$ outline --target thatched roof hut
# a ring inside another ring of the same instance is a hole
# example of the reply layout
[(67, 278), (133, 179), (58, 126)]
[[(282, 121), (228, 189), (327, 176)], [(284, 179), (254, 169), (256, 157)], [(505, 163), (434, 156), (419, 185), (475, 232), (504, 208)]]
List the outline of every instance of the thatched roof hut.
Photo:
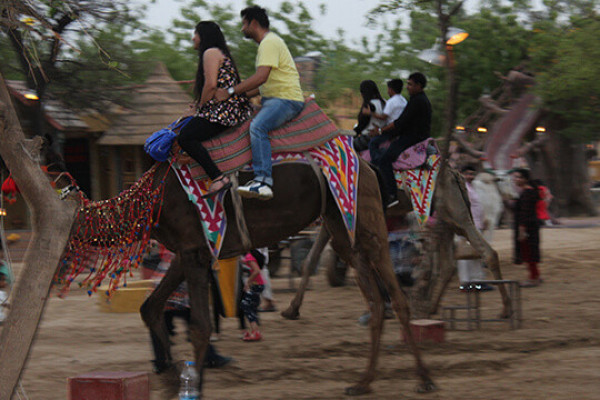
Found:
[(164, 63), (158, 63), (155, 69), (144, 84), (131, 89), (132, 107), (124, 111), (113, 120), (110, 127), (103, 135), (98, 142), (99, 145), (116, 145), (120, 146), (137, 145), (143, 145), (147, 137), (157, 130), (165, 127), (180, 117), (192, 99), (170, 75)]

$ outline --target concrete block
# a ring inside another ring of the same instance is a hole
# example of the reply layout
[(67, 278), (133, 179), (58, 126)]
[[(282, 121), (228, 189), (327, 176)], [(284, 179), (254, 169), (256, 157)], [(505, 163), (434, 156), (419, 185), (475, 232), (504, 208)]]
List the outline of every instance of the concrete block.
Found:
[[(410, 321), (410, 328), (413, 336), (416, 343), (430, 342), (441, 343), (445, 341), (445, 331), (444, 322), (442, 321), (426, 319), (416, 320)], [(406, 336), (404, 333), (404, 339), (406, 342)]]
[(92, 372), (73, 377), (67, 378), (68, 392), (68, 400), (149, 400), (150, 392), (148, 373), (143, 372), (112, 371), (114, 372)]

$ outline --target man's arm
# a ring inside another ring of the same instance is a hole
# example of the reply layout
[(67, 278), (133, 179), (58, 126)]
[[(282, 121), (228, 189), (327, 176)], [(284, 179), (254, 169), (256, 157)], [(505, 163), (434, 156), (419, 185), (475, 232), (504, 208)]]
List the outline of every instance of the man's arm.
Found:
[(403, 111), (397, 119), (389, 124), (383, 127), (377, 132), (373, 135), (377, 135), (386, 133), (397, 132), (401, 132), (403, 128), (408, 121), (412, 119), (415, 113), (414, 108), (414, 102), (412, 103), (409, 101)]
[[(271, 70), (271, 66), (259, 66), (254, 74), (245, 80), (234, 86), (234, 94), (241, 94), (246, 93), (248, 97), (252, 97), (258, 93), (258, 88), (267, 81)], [(226, 89), (221, 88), (216, 90), (215, 98), (219, 101), (223, 101), (230, 97), (230, 96)]]

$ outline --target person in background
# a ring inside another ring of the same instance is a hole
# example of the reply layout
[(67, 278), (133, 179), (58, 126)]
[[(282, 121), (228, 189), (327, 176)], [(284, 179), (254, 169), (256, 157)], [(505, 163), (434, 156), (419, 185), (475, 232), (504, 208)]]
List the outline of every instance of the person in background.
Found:
[(521, 287), (534, 287), (539, 285), (543, 282), (541, 278), (538, 264), (541, 260), (540, 249), (540, 226), (537, 215), (536, 206), (539, 199), (539, 193), (533, 182), (531, 181), (529, 171), (525, 169), (517, 169), (513, 171), (513, 180), (517, 188), (521, 193), (515, 204), (514, 209), (514, 264), (520, 264), (525, 261), (528, 266), (529, 274), (529, 278), (521, 283)]
[(241, 10), (242, 24), (242, 32), (246, 38), (252, 39), (259, 44), (256, 60), (256, 73), (238, 84), (232, 85), (226, 89), (217, 89), (216, 99), (223, 100), (238, 94), (246, 94), (249, 98), (261, 94), (261, 109), (254, 117), (250, 125), (250, 131), (252, 155), (252, 165), (254, 172), (254, 179), (237, 188), (238, 193), (243, 197), (267, 200), (273, 198), (272, 158), (271, 146), (268, 133), (294, 118), (300, 113), (304, 105), (304, 97), (301, 89), (299, 75), (292, 56), (284, 40), (269, 29), (270, 25), (269, 19), (265, 9), (258, 6), (252, 6)]
[[(457, 260), (457, 268), (461, 291), (474, 290), (486, 291), (493, 290), (492, 286), (488, 284), (478, 284), (471, 286), (468, 282), (475, 281), (480, 281), (485, 280), (486, 276), (481, 259), (470, 259), (468, 260)], [(483, 213), (483, 209), (476, 191), (473, 186), (473, 181), (476, 175), (476, 168), (470, 165), (468, 165), (462, 168), (461, 172), (464, 179), (471, 207), (470, 209), (475, 227), (481, 232), (484, 228), (485, 217)], [(461, 236), (461, 240), (465, 240)]]
[[(403, 81), (400, 79), (393, 79), (387, 82), (387, 88), (389, 99), (386, 103), (382, 113), (373, 113), (373, 117), (383, 122), (383, 126), (390, 124), (400, 117), (407, 104), (407, 101), (401, 94), (403, 86)], [(385, 150), (380, 148), (381, 144), (388, 139), (385, 135), (380, 135), (372, 138), (369, 144), (369, 148), (371, 160), (374, 163), (378, 162)]]
[(269, 262), (269, 258), (268, 247), (264, 247), (257, 250), (265, 257), (264, 265), (261, 269), (261, 275), (263, 279), (264, 283), (264, 289), (261, 295), (261, 306), (258, 310), (258, 312), (273, 312), (277, 311), (274, 300), (270, 276), (270, 272), (268, 266)]
[(533, 183), (538, 189), (538, 193), (540, 198), (536, 205), (536, 212), (540, 225), (553, 226), (552, 218), (548, 210), (553, 197), (548, 187), (544, 185), (540, 179), (534, 179)]
[(4, 273), (0, 271), (0, 325), (2, 325), (7, 315), (7, 309), (9, 309), (7, 287), (8, 289), (8, 276)]
[(265, 258), (258, 250), (253, 249), (242, 258), (242, 271), (247, 276), (243, 288), (241, 300), (241, 306), (244, 316), (248, 320), (249, 327), (243, 335), (242, 340), (249, 342), (254, 341), (260, 341), (263, 337), (259, 329), (260, 322), (258, 316), (258, 307), (260, 303), (260, 296), (264, 289), (264, 281), (261, 274), (261, 270), (264, 265)]

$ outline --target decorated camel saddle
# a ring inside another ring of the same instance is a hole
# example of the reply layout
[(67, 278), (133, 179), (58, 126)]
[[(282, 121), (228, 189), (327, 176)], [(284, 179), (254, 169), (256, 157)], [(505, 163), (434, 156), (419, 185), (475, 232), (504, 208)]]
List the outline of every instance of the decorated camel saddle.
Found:
[[(430, 214), (432, 201), (436, 180), (439, 171), (441, 156), (434, 138), (429, 138), (410, 147), (400, 154), (393, 164), (395, 178), (397, 183), (398, 189), (406, 191), (409, 195), (413, 208), (422, 227), (427, 221)], [(359, 155), (364, 159), (371, 162), (369, 150), (363, 150)], [(382, 148), (389, 146), (389, 142), (382, 144)]]
[[(358, 157), (353, 149), (351, 136), (341, 135), (336, 126), (311, 98), (306, 100), (304, 108), (299, 115), (281, 127), (269, 133), (272, 150), (273, 167), (286, 163), (298, 163), (309, 164), (321, 171), (326, 179), (333, 194), (346, 226), (350, 239), (354, 240), (355, 230), (358, 169)], [(190, 200), (195, 204), (205, 228), (205, 236), (214, 256), (218, 257), (226, 231), (227, 221), (223, 204), (224, 192), (214, 197), (202, 198), (208, 191), (210, 180), (201, 166), (188, 160), (174, 162), (175, 171)], [(252, 171), (252, 157), (249, 132), (250, 120), (237, 127), (229, 130), (211, 140), (202, 142), (219, 168), (224, 174), (231, 174), (241, 170)]]

